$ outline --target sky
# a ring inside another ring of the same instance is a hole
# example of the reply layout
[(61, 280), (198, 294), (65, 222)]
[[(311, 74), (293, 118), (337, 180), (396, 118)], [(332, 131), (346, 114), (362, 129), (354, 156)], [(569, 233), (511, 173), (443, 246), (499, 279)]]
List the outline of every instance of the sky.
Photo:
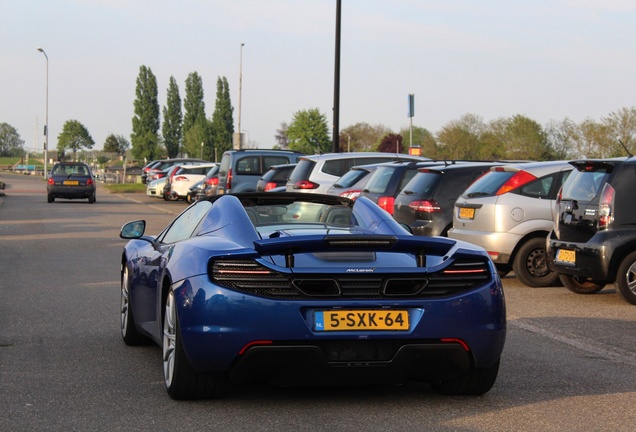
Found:
[[(317, 108), (333, 124), (337, 0), (0, 0), (0, 121), (15, 127), (28, 150), (43, 150), (47, 87), (47, 59), (37, 48), (41, 47), (48, 57), (48, 89), (49, 149), (57, 148), (57, 138), (67, 120), (78, 120), (89, 130), (99, 150), (110, 133), (131, 138), (136, 82), (141, 65), (149, 67), (157, 79), (159, 104), (163, 110), (170, 76), (176, 78), (182, 100), (185, 95), (185, 80), (192, 71), (202, 76), (206, 114), (211, 119), (215, 104), (217, 78), (226, 76), (234, 109), (235, 131), (240, 126), (250, 144), (269, 149), (276, 144), (274, 136), (283, 122), (289, 123), (297, 111)], [(409, 127), (408, 94), (415, 94), (413, 125), (435, 132), (466, 114), (476, 114), (486, 122), (522, 114), (545, 126), (550, 120), (600, 120), (613, 112), (636, 105), (636, 0), (341, 0), (340, 77), (340, 130), (360, 122), (385, 126), (396, 132)]]

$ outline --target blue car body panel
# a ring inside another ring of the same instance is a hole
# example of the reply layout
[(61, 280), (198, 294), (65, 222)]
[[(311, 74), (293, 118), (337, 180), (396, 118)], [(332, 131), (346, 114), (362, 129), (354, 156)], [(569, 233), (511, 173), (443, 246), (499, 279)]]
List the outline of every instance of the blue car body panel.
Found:
[[(162, 345), (162, 317), (167, 289), (174, 293), (184, 349), (193, 368), (200, 371), (233, 371), (237, 382), (265, 374), (274, 366), (263, 359), (276, 358), (279, 363), (288, 361), (310, 370), (319, 369), (337, 376), (341, 371), (328, 365), (375, 371), (379, 365), (388, 365), (399, 354), (386, 354), (382, 361), (330, 359), (323, 347), (351, 344), (362, 348), (395, 345), (395, 352), (403, 353), (403, 362), (393, 368), (398, 375), (429, 349), (458, 360), (457, 368), (488, 367), (499, 361), (505, 343), (506, 315), (502, 282), (483, 248), (447, 238), (424, 238), (410, 235), (390, 215), (366, 198), (357, 199), (351, 209), (357, 225), (342, 227), (305, 227), (282, 222), (255, 227), (248, 216), (241, 197), (225, 195), (213, 198), (214, 202), (189, 238), (168, 245), (157, 241), (161, 235), (130, 240), (124, 248), (122, 262), (128, 267), (130, 278), (130, 300), (138, 330)], [(315, 312), (341, 310), (408, 310), (409, 330), (322, 331), (315, 328)], [(224, 280), (224, 265), (251, 265), (255, 276)], [(369, 295), (343, 294), (350, 284), (353, 290), (376, 278), (380, 290)], [(334, 288), (331, 295), (319, 295), (323, 285)], [(401, 296), (402, 282), (414, 291)], [(311, 194), (299, 194), (305, 199), (319, 199)], [(266, 281), (274, 278), (281, 287)], [(309, 285), (309, 295), (301, 288)], [(443, 358), (430, 364), (443, 364)], [(418, 354), (408, 354), (412, 347)]]

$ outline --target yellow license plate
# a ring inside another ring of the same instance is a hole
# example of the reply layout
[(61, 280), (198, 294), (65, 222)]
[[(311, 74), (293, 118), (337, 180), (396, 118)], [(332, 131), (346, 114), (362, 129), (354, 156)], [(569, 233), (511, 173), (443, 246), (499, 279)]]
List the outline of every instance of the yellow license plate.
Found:
[(405, 331), (409, 331), (409, 316), (407, 310), (331, 310), (327, 311), (314, 311), (315, 331), (371, 331), (382, 330)]
[(557, 253), (556, 260), (562, 262), (574, 264), (576, 261), (576, 252), (571, 250), (559, 249)]
[(65, 180), (62, 185), (75, 186), (79, 185), (79, 181), (75, 180)]
[(459, 218), (464, 219), (474, 219), (475, 209), (473, 208), (469, 208), (461, 207), (463, 208), (459, 208)]

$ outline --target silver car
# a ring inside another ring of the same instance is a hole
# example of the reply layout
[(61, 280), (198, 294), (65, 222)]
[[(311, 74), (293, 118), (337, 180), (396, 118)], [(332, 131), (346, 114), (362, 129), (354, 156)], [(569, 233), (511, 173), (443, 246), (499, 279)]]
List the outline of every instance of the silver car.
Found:
[(492, 168), (489, 172), (473, 183), (456, 201), (453, 214), (453, 226), (448, 233), (448, 237), (463, 240), (485, 248), (502, 276), (513, 270), (517, 278), (526, 285), (533, 287), (553, 286), (558, 282), (558, 275), (548, 268), (546, 260), (546, 238), (552, 227), (552, 208), (561, 185), (572, 169), (572, 165), (564, 161), (549, 161), (512, 164)]

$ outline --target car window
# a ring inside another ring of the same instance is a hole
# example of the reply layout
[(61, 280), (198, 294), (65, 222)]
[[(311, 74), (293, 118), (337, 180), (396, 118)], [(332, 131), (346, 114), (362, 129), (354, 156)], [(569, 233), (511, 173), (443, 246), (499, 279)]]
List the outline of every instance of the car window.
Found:
[(349, 171), (342, 176), (334, 185), (335, 186), (347, 188), (352, 186), (355, 184), (369, 173), (367, 170), (361, 169), (355, 169)]
[(191, 236), (203, 217), (206, 215), (212, 205), (209, 201), (199, 201), (194, 205), (185, 210), (159, 237), (160, 242), (168, 244), (184, 240)]
[(226, 176), (230, 167), (231, 158), (230, 154), (224, 154), (221, 161), (219, 171), (219, 175), (224, 176)]
[(489, 171), (467, 188), (463, 194), (464, 197), (487, 196), (491, 196), (495, 194), (507, 180), (517, 173), (514, 171)]
[(276, 165), (280, 165), (289, 163), (289, 159), (287, 157), (281, 156), (263, 156), (263, 169), (264, 171), (268, 170), (271, 166)]
[(398, 191), (401, 191), (410, 181), (417, 173), (417, 169), (406, 169), (402, 179), (400, 183)]
[(386, 190), (390, 180), (395, 170), (395, 167), (379, 167), (372, 175), (366, 185), (365, 190), (371, 193), (382, 193)]
[(261, 175), (260, 168), (260, 163), (259, 156), (252, 155), (243, 157), (237, 160), (236, 167), (236, 174), (255, 175)]
[(292, 182), (296, 182), (309, 179), (309, 177), (316, 163), (314, 161), (307, 159), (301, 159), (293, 170), (289, 180)]
[(562, 199), (570, 199), (578, 201), (591, 201), (600, 192), (600, 188), (604, 185), (609, 174), (604, 167), (595, 171), (577, 171), (572, 173), (564, 185), (563, 188)]
[(554, 181), (558, 173), (554, 173), (556, 174), (549, 175), (530, 182), (520, 188), (518, 192), (520, 195), (537, 198), (546, 198), (548, 197)]
[(350, 166), (348, 164), (346, 159), (337, 159), (335, 160), (325, 161), (322, 170), (324, 173), (340, 177), (349, 170)]
[(288, 178), (290, 173), (293, 169), (293, 165), (289, 167), (280, 168), (276, 170), (275, 169), (271, 176), (271, 180), (276, 181), (286, 181)]
[(442, 177), (440, 173), (431, 171), (432, 172), (418, 172), (404, 188), (402, 192), (414, 193), (426, 197), (431, 197), (441, 177)]

